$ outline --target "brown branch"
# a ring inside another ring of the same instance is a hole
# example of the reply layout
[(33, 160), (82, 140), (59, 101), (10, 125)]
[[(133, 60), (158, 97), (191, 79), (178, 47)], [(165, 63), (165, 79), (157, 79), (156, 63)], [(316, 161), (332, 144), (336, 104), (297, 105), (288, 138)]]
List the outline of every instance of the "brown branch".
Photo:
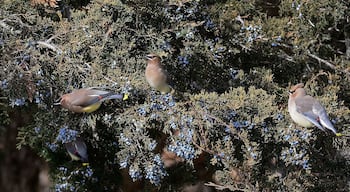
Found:
[(250, 190), (241, 188), (230, 186), (224, 186), (216, 184), (212, 182), (205, 183), (206, 187), (207, 186), (213, 187), (218, 190), (223, 190), (228, 189), (232, 191), (238, 190), (239, 191), (248, 192), (252, 190)]
[(204, 148), (200, 146), (200, 145), (193, 141), (193, 143), (192, 141), (193, 145), (202, 151), (206, 152), (213, 155), (217, 155), (219, 153), (214, 151), (213, 150), (207, 149)]
[(313, 54), (309, 52), (308, 54), (307, 52), (307, 55), (319, 61), (320, 62), (325, 64), (332, 69), (336, 70), (336, 67), (331, 63)]
[(325, 64), (326, 65), (332, 69), (338, 71), (340, 71), (348, 75), (350, 75), (350, 72), (346, 70), (338, 70), (335, 65), (330, 62), (315, 55), (309, 52), (308, 51), (307, 55), (315, 59), (321, 63)]
[(43, 46), (49, 49), (50, 49), (58, 54), (61, 54), (62, 52), (63, 51), (54, 45), (43, 41), (37, 41), (36, 43), (39, 45)]

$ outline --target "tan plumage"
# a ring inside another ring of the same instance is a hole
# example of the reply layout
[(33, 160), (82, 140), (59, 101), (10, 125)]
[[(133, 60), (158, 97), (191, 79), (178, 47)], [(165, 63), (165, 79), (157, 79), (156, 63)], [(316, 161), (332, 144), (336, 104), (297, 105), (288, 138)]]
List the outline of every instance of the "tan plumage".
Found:
[(84, 88), (82, 89), (74, 90), (73, 92), (66, 94), (62, 95), (59, 103), (62, 107), (67, 109), (73, 112), (80, 113), (87, 112), (85, 113), (90, 113), (97, 110), (100, 106), (102, 102), (103, 101), (109, 99), (123, 99), (123, 100), (127, 99), (127, 96), (125, 95), (116, 94), (108, 91), (100, 90), (93, 88)]
[(165, 168), (167, 168), (175, 166), (180, 163), (185, 161), (184, 160), (184, 159), (178, 156), (173, 152), (169, 151), (165, 148), (164, 148), (161, 154), (161, 158), (163, 162)]
[(147, 66), (145, 72), (146, 79), (150, 86), (155, 89), (159, 91), (163, 94), (165, 94), (173, 91), (172, 87), (167, 84), (167, 75), (161, 63), (161, 60), (159, 56), (155, 54), (150, 54), (146, 56), (147, 62)]
[(330, 121), (326, 112), (324, 108), (317, 100), (310, 96), (306, 94), (303, 82), (291, 87), (290, 94), (288, 104), (288, 110), (293, 121), (299, 125), (305, 127), (310, 127), (315, 126), (322, 130), (325, 130), (324, 127), (330, 130), (338, 135), (336, 130)]

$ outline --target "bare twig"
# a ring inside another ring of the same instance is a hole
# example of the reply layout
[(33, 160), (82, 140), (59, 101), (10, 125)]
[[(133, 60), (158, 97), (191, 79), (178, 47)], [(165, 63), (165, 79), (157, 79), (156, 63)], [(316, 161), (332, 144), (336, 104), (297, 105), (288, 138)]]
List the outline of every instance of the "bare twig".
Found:
[(319, 61), (320, 62), (325, 64), (329, 67), (335, 70), (336, 70), (336, 67), (331, 63), (313, 54), (309, 52), (308, 54), (307, 52), (307, 55)]
[(312, 20), (308, 20), (309, 24), (313, 27), (315, 27), (315, 25), (310, 21)]
[(345, 38), (344, 43), (346, 47), (346, 55), (349, 59), (350, 57), (350, 35), (349, 33), (349, 37)]
[(296, 63), (293, 58), (293, 57), (290, 56), (286, 54), (282, 54), (284, 55), (278, 55), (278, 57), (279, 57), (293, 63)]
[(230, 189), (230, 187), (228, 187), (216, 184), (212, 182), (207, 182), (209, 183), (205, 183), (206, 186), (213, 187), (218, 190)]
[(117, 82), (112, 80), (109, 78), (104, 76), (104, 79), (114, 84), (114, 85), (118, 85), (118, 83)]
[(0, 26), (5, 29), (10, 31), (12, 33), (19, 34), (23, 31), (19, 30), (14, 30), (14, 28), (5, 23), (4, 20), (1, 20), (0, 22)]
[(217, 155), (219, 153), (214, 151), (213, 150), (207, 149), (204, 148), (200, 146), (200, 145), (193, 141), (193, 143), (192, 141), (193, 145), (202, 151), (206, 152), (213, 155)]
[(239, 14), (235, 19), (235, 20), (240, 22), (243, 28), (245, 26), (244, 23), (244, 22), (241, 16)]
[[(341, 71), (339, 70), (335, 67), (335, 65), (330, 62), (319, 57), (309, 52), (308, 51), (307, 55), (317, 60), (322, 63), (327, 65), (329, 67), (334, 70)], [(348, 75), (350, 75), (350, 72), (346, 70), (341, 70), (342, 72)]]
[(56, 47), (56, 46), (44, 41), (37, 41), (36, 43), (39, 45), (41, 45), (54, 51), (58, 54), (61, 54), (62, 52), (62, 50)]
[(231, 186), (224, 186), (216, 184), (212, 182), (209, 182), (204, 184), (207, 186), (213, 187), (218, 190), (222, 190), (229, 189), (229, 190), (234, 191), (236, 190), (245, 192), (252, 191), (244, 188), (240, 188)]

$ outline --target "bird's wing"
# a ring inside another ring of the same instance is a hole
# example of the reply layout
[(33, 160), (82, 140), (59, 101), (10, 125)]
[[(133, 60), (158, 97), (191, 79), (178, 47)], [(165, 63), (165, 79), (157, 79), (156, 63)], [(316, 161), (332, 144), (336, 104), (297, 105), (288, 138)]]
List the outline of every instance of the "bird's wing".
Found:
[(103, 90), (93, 87), (88, 88), (86, 89), (89, 95), (90, 94), (101, 95), (106, 94), (111, 92), (109, 91)]
[(68, 142), (70, 143), (66, 143), (64, 144), (67, 151), (73, 154), (75, 153), (75, 147), (73, 143), (74, 142)]
[(76, 138), (76, 139), (73, 143), (77, 154), (81, 159), (83, 162), (87, 162), (88, 161), (87, 148), (87, 147), (84, 141), (80, 138)]
[(161, 70), (162, 70), (162, 74), (164, 75), (163, 79), (164, 77), (164, 82), (171, 85), (172, 83), (173, 85), (173, 81), (174, 77), (171, 73), (169, 73), (167, 69), (162, 65)]
[[(84, 107), (89, 106), (95, 103), (108, 96), (109, 96), (110, 92), (101, 90), (99, 90), (92, 88), (85, 88), (87, 89), (83, 89), (77, 90), (71, 93), (72, 94), (71, 99), (71, 103), (72, 105)], [(104, 96), (105, 95), (107, 96)]]
[(86, 151), (87, 148), (85, 143), (82, 138), (79, 137), (78, 136), (74, 142), (76, 147), (82, 149), (84, 149)]
[(157, 82), (161, 82), (160, 83), (157, 88), (162, 94), (166, 94), (167, 93), (172, 92), (173, 88), (168, 84), (172, 82), (171, 81), (168, 73), (163, 67), (159, 69), (160, 71), (159, 75), (160, 73), (159, 79), (161, 79)]
[(79, 138), (78, 137), (74, 143), (76, 148), (80, 155), (86, 157), (87, 155), (87, 147), (85, 143), (82, 139)]
[(301, 114), (312, 123), (319, 128), (319, 129), (324, 130), (324, 129), (319, 122), (319, 115), (318, 110), (314, 110), (316, 109), (314, 108), (319, 109), (319, 107), (322, 107), (319, 102), (310, 96), (302, 96), (304, 97), (296, 98), (295, 100), (297, 111), (298, 112)]
[(90, 99), (86, 100), (86, 101), (82, 107), (84, 107), (92, 105), (98, 102), (101, 102), (105, 100), (112, 99), (123, 99), (123, 95), (121, 94), (116, 94), (111, 92), (107, 92), (107, 93), (100, 95), (89, 95)]
[(164, 83), (165, 82), (167, 81), (167, 77), (168, 73), (164, 68), (165, 67), (161, 67), (158, 69), (160, 73), (159, 72), (160, 75), (160, 77)]
[(72, 159), (77, 161), (81, 159), (80, 155), (78, 154), (74, 143), (72, 142), (68, 142), (70, 143), (66, 143), (64, 144), (66, 149), (68, 153)]
[(318, 119), (322, 126), (325, 127), (330, 130), (336, 134), (337, 132), (333, 125), (329, 119), (329, 118), (323, 106), (318, 102), (313, 104), (313, 112), (318, 115)]

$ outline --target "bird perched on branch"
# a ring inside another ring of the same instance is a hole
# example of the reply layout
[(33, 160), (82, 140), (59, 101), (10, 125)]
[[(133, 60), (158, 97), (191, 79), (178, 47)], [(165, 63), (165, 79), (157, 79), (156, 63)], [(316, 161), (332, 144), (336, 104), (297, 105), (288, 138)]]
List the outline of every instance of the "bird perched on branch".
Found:
[(337, 132), (330, 120), (324, 108), (317, 100), (310, 96), (306, 94), (303, 83), (299, 83), (299, 84), (292, 86), (289, 92), (290, 93), (288, 103), (288, 110), (293, 121), (299, 125), (305, 127), (310, 127), (315, 126), (324, 131), (325, 131), (324, 127), (330, 130), (338, 136), (342, 135)]
[(69, 142), (64, 144), (66, 149), (68, 153), (72, 159), (73, 160), (79, 161), (79, 160), (83, 162), (83, 163), (87, 163), (88, 162), (88, 158), (87, 149), (85, 142), (79, 137), (77, 137), (75, 141)]
[(150, 54), (146, 56), (147, 61), (147, 65), (145, 73), (146, 79), (150, 86), (155, 89), (159, 91), (163, 94), (169, 93), (173, 93), (174, 91), (172, 87), (167, 83), (167, 74), (163, 67), (161, 63), (161, 60), (159, 56), (155, 54)]
[(96, 111), (104, 100), (113, 99), (120, 99), (125, 100), (129, 97), (128, 96), (127, 94), (117, 94), (112, 92), (101, 90), (92, 87), (90, 88), (84, 88), (75, 90), (70, 93), (62, 95), (59, 103), (56, 103), (56, 105), (60, 105), (64, 108), (76, 113), (84, 113), (82, 112), (90, 113)]

